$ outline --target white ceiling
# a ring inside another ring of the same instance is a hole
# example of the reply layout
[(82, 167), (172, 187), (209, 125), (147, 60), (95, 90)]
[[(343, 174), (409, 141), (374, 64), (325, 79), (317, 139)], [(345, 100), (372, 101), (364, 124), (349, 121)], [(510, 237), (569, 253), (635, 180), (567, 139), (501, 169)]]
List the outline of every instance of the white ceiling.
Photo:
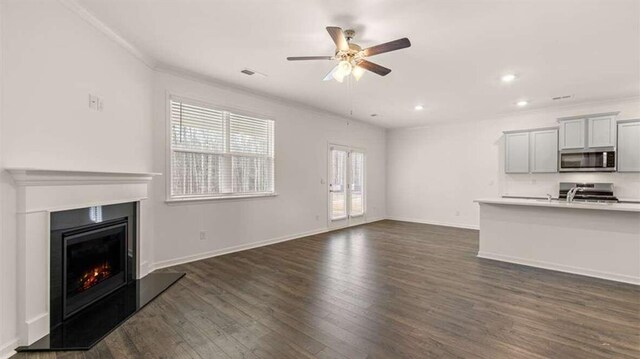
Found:
[[(227, 83), (295, 101), (347, 116), (353, 108), (353, 117), (387, 127), (404, 127), (442, 121), (465, 120), (524, 110), (514, 105), (518, 100), (526, 99), (531, 102), (527, 109), (559, 105), (550, 98), (570, 94), (576, 97), (561, 104), (640, 96), (640, 1), (596, 0), (409, 0), (277, 0), (78, 0), (87, 10), (162, 66), (182, 69)], [(320, 81), (333, 65), (328, 61), (287, 63), (286, 56), (332, 55), (335, 47), (325, 29), (328, 24), (356, 29), (358, 33), (354, 41), (365, 47), (407, 36), (412, 42), (411, 48), (376, 56), (369, 59), (394, 70), (387, 77), (381, 77), (369, 72), (350, 89), (347, 84)], [(501, 84), (500, 75), (513, 71), (520, 77), (512, 84)], [(239, 73), (245, 67), (265, 73), (269, 77), (247, 76)], [(416, 104), (424, 105), (424, 111), (414, 111)]]

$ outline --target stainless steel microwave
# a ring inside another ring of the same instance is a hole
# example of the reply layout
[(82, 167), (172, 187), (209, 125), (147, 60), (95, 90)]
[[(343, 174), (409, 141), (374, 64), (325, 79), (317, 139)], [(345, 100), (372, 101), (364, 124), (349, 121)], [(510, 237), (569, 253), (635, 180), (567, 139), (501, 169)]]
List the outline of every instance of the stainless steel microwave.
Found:
[(588, 150), (584, 149), (583, 150), (561, 151), (559, 159), (559, 172), (611, 172), (616, 170), (616, 152), (612, 149), (592, 149)]

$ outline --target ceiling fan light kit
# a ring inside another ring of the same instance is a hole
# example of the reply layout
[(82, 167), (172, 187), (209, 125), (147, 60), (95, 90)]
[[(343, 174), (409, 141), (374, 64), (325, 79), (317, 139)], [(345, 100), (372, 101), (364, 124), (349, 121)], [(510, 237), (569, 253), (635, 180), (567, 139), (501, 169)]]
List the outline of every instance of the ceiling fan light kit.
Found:
[(326, 81), (334, 79), (342, 84), (346, 76), (353, 75), (357, 82), (364, 75), (365, 71), (370, 71), (382, 76), (386, 76), (392, 70), (364, 59), (364, 58), (405, 48), (412, 46), (407, 37), (364, 49), (351, 41), (355, 36), (355, 30), (343, 30), (339, 27), (330, 26), (326, 28), (336, 46), (336, 50), (334, 56), (318, 56), (296, 57), (288, 57), (287, 60), (292, 61), (317, 60), (337, 60), (338, 64), (322, 79)]

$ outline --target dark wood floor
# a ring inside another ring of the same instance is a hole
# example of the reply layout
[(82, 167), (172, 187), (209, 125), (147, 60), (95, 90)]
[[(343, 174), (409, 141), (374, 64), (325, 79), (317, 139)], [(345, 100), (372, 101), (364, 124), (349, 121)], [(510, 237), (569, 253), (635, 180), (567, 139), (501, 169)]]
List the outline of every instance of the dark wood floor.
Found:
[(21, 354), (14, 357), (71, 358), (157, 358), (552, 358), (640, 358), (640, 289), (635, 286), (475, 258), (478, 236), (477, 231), (391, 221), (374, 223), (200, 261), (172, 268), (189, 274), (88, 352)]

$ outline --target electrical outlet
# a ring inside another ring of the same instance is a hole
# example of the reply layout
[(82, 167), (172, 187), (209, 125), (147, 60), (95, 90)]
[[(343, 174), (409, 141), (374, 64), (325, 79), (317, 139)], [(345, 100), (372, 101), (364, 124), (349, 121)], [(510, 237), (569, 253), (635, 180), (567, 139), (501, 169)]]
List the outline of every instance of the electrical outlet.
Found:
[(318, 221), (320, 217), (321, 216), (317, 215), (315, 217), (316, 221)]
[(206, 231), (200, 231), (200, 240), (206, 240)]
[(455, 214), (455, 216), (460, 216), (460, 211), (456, 211)]

